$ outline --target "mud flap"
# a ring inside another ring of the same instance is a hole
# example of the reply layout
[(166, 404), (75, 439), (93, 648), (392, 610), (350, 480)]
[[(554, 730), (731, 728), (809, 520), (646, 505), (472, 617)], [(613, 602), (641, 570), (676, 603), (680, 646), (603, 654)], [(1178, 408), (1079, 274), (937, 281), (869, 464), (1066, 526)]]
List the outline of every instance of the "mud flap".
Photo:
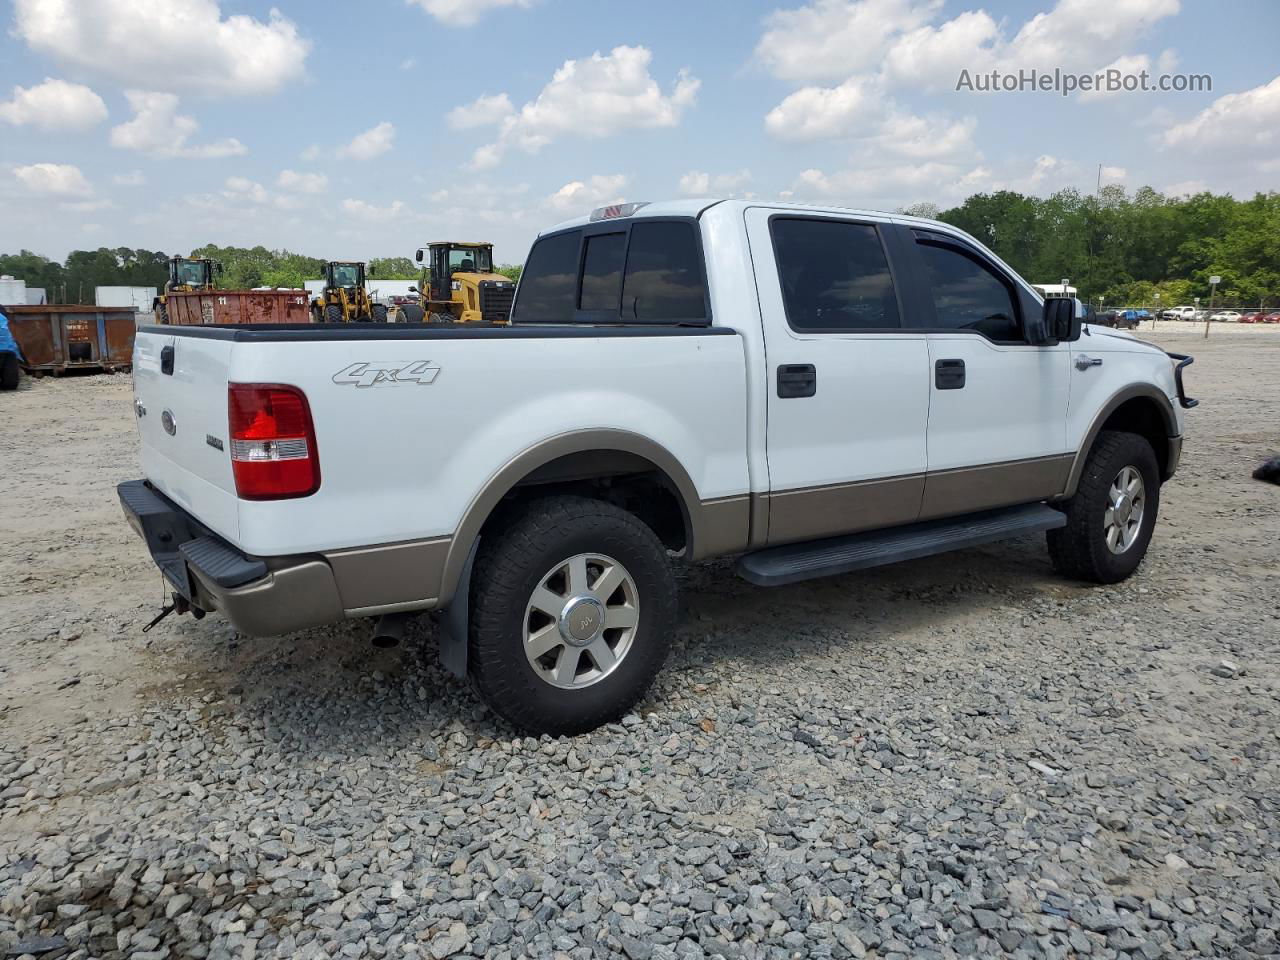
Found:
[(452, 602), (439, 619), (439, 654), (442, 666), (451, 674), (461, 679), (466, 678), (468, 659), (469, 608), (469, 597), (472, 572), (479, 542), (478, 537), (469, 552)]

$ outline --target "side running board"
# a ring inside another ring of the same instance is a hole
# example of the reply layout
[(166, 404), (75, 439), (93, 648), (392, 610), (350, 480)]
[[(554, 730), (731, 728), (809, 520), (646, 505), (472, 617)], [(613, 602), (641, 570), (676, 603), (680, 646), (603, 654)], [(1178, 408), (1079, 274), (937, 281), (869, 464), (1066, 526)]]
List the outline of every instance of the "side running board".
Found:
[(951, 518), (927, 521), (889, 529), (769, 548), (742, 556), (737, 563), (737, 573), (749, 582), (763, 586), (776, 586), (909, 560), (1065, 526), (1065, 514), (1044, 504), (1028, 504)]

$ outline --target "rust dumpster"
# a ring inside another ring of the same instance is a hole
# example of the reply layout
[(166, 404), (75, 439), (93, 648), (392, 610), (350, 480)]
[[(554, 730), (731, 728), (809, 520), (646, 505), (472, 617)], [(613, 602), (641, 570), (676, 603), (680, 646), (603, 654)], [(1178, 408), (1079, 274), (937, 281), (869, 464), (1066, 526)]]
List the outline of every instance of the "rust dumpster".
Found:
[(166, 308), (169, 323), (183, 325), (305, 323), (310, 322), (309, 299), (305, 289), (290, 290), (229, 290), (174, 292), (167, 295)]
[(49, 372), (60, 374), (70, 370), (111, 370), (130, 369), (138, 314), (130, 307), (105, 307), (74, 305), (16, 305), (3, 308), (10, 319), (10, 329), (22, 353), (23, 365), (27, 372), (36, 374)]

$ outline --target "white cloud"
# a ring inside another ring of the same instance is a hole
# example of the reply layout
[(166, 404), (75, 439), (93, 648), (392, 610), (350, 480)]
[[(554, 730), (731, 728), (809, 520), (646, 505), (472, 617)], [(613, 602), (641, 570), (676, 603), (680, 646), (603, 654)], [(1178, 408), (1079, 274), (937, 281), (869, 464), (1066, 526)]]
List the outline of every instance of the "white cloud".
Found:
[(380, 207), (358, 199), (347, 198), (343, 200), (343, 210), (347, 213), (360, 219), (369, 221), (384, 220), (398, 216), (404, 211), (405, 207), (402, 201), (396, 200), (386, 207)]
[(827, 198), (833, 197), (855, 206), (864, 206), (871, 202), (880, 202), (883, 207), (902, 206), (901, 202), (885, 202), (887, 198), (908, 196), (908, 191), (928, 190), (933, 197), (957, 197), (967, 192), (970, 185), (989, 173), (983, 166), (967, 170), (961, 166), (930, 161), (925, 163), (859, 167), (829, 174), (817, 169), (807, 169), (799, 175), (796, 190)]
[(413, 69), (417, 64), (417, 59), (413, 57), (408, 57), (401, 60), (399, 64), (399, 69), (403, 71), (408, 71)]
[[(1031, 16), (1010, 38), (1003, 25), (983, 9), (968, 9), (937, 23), (944, 6), (940, 0), (814, 0), (803, 7), (770, 13), (756, 51), (757, 59), (778, 78), (805, 85), (836, 84), (856, 75), (879, 76), (890, 85), (953, 88), (962, 67), (971, 71), (1008, 70), (1029, 67), (1087, 70), (1127, 53), (1127, 47), (1152, 25), (1178, 12), (1181, 0), (1060, 0), (1048, 11)], [(1167, 50), (1160, 67), (1167, 70), (1174, 54)]]
[(357, 135), (339, 151), (341, 155), (360, 160), (370, 160), (387, 152), (393, 147), (395, 136), (395, 128), (392, 123), (384, 121)]
[(1170, 48), (1162, 51), (1158, 57), (1156, 63), (1157, 70), (1162, 73), (1170, 73), (1176, 69), (1180, 61), (1179, 56), (1176, 50)]
[(52, 163), (37, 163), (14, 168), (14, 173), (18, 181), (33, 193), (60, 196), (89, 196), (92, 192), (92, 188), (82, 171), (76, 165)]
[[(1100, 74), (1105, 77), (1110, 71), (1115, 71), (1121, 76), (1136, 75), (1143, 71), (1151, 72), (1152, 68), (1151, 58), (1145, 54), (1122, 55), (1105, 66), (1090, 71), (1096, 76)], [(1109, 90), (1104, 87), (1081, 92), (1078, 96), (1079, 102), (1088, 102), (1106, 99), (1117, 96), (1123, 92), (1122, 90)]]
[(1165, 195), (1174, 197), (1198, 194), (1210, 190), (1205, 180), (1191, 179), (1169, 184), (1162, 191)]
[(110, 200), (104, 199), (88, 199), (90, 200), (70, 201), (65, 201), (60, 204), (60, 208), (69, 212), (80, 213), (96, 212), (101, 210), (113, 208), (114, 204)]
[(679, 181), (679, 189), (681, 193), (690, 196), (735, 196), (753, 179), (749, 170), (744, 169), (740, 171), (724, 173), (714, 175), (700, 171), (691, 171), (682, 176)]
[(145, 176), (141, 171), (135, 170), (126, 173), (113, 176), (113, 183), (119, 186), (135, 187), (145, 185), (147, 181)]
[(47, 77), (42, 83), (28, 88), (14, 86), (12, 99), (0, 103), (0, 119), (19, 126), (29, 125), (45, 130), (86, 130), (107, 119), (107, 109), (103, 99), (87, 86)]
[(313, 194), (322, 192), (328, 187), (328, 177), (321, 173), (313, 173), (297, 172), (290, 169), (281, 170), (275, 183), (283, 189), (298, 193), (309, 193)]
[(474, 25), (483, 15), (491, 10), (506, 8), (526, 8), (530, 6), (530, 0), (408, 0), (409, 3), (419, 6), (439, 21), (450, 26), (461, 27)]
[(448, 125), (454, 129), (469, 129), (499, 124), (516, 112), (509, 97), (505, 92), (495, 95), (482, 95), (471, 103), (453, 108), (447, 115)]
[(248, 199), (256, 203), (265, 203), (269, 201), (270, 197), (266, 189), (262, 184), (243, 177), (235, 176), (226, 179), (224, 183), (224, 194), (230, 199)]
[(1116, 183), (1126, 181), (1128, 174), (1126, 168), (1118, 166), (1109, 166), (1103, 165), (1100, 171), (1100, 179), (1104, 182)]
[(975, 117), (966, 117), (956, 121), (944, 117), (928, 118), (906, 113), (895, 113), (888, 116), (871, 142), (880, 150), (918, 160), (979, 156), (972, 140), (977, 124)]
[(774, 137), (785, 140), (806, 141), (847, 136), (865, 128), (867, 123), (881, 114), (884, 105), (871, 80), (861, 77), (852, 77), (839, 86), (831, 88), (807, 86), (789, 95), (766, 115), (765, 128)]
[(972, 70), (985, 65), (983, 59), (975, 59), (981, 51), (988, 50), (999, 36), (999, 25), (985, 10), (965, 11), (938, 27), (922, 26), (901, 36), (887, 52), (884, 65), (884, 76), (895, 83), (932, 85), (936, 82), (953, 82), (963, 68)]
[(1195, 152), (1214, 153), (1229, 149), (1235, 156), (1256, 157), (1247, 150), (1254, 147), (1271, 148), (1280, 143), (1280, 75), (1268, 83), (1242, 92), (1224, 95), (1188, 121), (1176, 124), (1164, 131), (1163, 142), (1167, 146)]
[(607, 56), (597, 52), (586, 58), (565, 61), (536, 97), (502, 120), (498, 140), (474, 151), (471, 167), (481, 170), (496, 165), (508, 147), (515, 146), (532, 154), (557, 138), (570, 135), (586, 138), (606, 137), (626, 130), (676, 126), (684, 110), (694, 103), (700, 81), (684, 70), (679, 71), (669, 94), (664, 92), (648, 71), (652, 53), (643, 46), (617, 46)]
[(111, 129), (110, 140), (113, 146), (147, 153), (163, 157), (177, 157), (195, 159), (221, 158), (246, 154), (248, 149), (236, 138), (228, 138), (206, 144), (189, 145), (188, 141), (200, 128), (194, 117), (177, 113), (179, 100), (176, 95), (169, 93), (128, 90), (126, 97), (135, 115), (132, 119)]
[(926, 23), (941, 6), (941, 0), (816, 0), (797, 9), (775, 11), (765, 18), (765, 30), (756, 48), (756, 55), (775, 76), (788, 81), (807, 83), (836, 81), (879, 64), (889, 44), (896, 36)]
[(303, 75), (310, 43), (299, 35), (296, 25), (272, 8), (266, 23), (242, 14), (224, 16), (215, 0), (16, 0), (14, 33), (32, 49), (58, 60), (133, 85), (152, 85), (162, 78), (165, 88), (197, 89), (203, 94), (255, 94), (272, 92)]
[(586, 181), (573, 181), (566, 184), (546, 199), (548, 206), (558, 211), (584, 213), (597, 206), (623, 202), (624, 198), (621, 192), (629, 179), (621, 173), (611, 175), (593, 175)]

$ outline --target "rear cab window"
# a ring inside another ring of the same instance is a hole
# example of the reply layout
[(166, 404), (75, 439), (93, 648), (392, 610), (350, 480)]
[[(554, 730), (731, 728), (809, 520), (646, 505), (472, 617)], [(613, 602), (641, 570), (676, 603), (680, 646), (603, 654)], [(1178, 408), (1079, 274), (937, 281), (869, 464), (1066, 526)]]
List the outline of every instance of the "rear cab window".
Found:
[(698, 227), (694, 220), (639, 217), (577, 228), (540, 238), (533, 246), (521, 278), (512, 315), (512, 323), (678, 324), (707, 325), (710, 321), (703, 256)]

